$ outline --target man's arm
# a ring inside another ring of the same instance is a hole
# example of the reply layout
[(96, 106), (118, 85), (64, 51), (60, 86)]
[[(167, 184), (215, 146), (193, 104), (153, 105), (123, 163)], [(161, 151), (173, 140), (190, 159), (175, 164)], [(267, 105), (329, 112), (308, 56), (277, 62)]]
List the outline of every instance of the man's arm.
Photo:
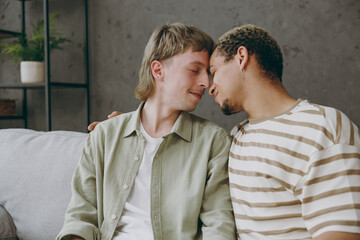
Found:
[(71, 235), (70, 240), (83, 240), (85, 239), (78, 236), (72, 236)]
[[(100, 239), (97, 203), (97, 191), (98, 191), (96, 182), (98, 176), (94, 160), (99, 157), (93, 154), (95, 146), (94, 139), (97, 136), (96, 131), (90, 134), (84, 147), (83, 152), (78, 165), (75, 171), (72, 182), (72, 197), (65, 215), (65, 221), (62, 229), (57, 238), (58, 240), (63, 239)], [(101, 151), (97, 149), (96, 154)]]
[(326, 232), (315, 238), (312, 240), (360, 240), (360, 234), (351, 233), (341, 232)]
[(204, 240), (215, 239), (231, 240), (236, 239), (236, 231), (234, 217), (230, 197), (230, 191), (228, 177), (228, 156), (231, 143), (231, 138), (225, 132), (213, 140), (212, 145), (210, 159), (208, 165), (208, 176), (204, 193), (200, 218), (203, 224), (202, 226), (203, 238)]
[(360, 149), (353, 145), (349, 145), (342, 143), (338, 143), (312, 154), (308, 162), (308, 168), (305, 175), (299, 182), (295, 192), (299, 192), (298, 196), (302, 203), (302, 216), (309, 232), (311, 233), (314, 239), (359, 239), (360, 229), (359, 200), (360, 194), (358, 189), (360, 189)]

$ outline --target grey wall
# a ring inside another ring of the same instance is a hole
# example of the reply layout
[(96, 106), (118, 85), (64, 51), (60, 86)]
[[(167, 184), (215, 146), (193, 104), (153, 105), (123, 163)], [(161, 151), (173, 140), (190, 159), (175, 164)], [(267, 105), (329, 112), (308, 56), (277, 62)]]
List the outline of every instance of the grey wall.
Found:
[[(232, 27), (250, 23), (264, 28), (277, 39), (284, 55), (284, 84), (292, 96), (309, 100), (316, 103), (335, 107), (343, 111), (359, 126), (360, 122), (360, 30), (360, 0), (259, 0), (247, 1), (243, 0), (203, 1), (185, 0), (181, 1), (169, 0), (104, 0), (89, 2), (91, 100), (91, 121), (105, 119), (112, 110), (133, 111), (140, 102), (133, 97), (133, 90), (136, 85), (144, 47), (152, 31), (159, 25), (166, 23), (181, 22), (198, 26), (216, 39)], [(54, 52), (51, 59), (52, 79), (58, 81), (84, 82), (83, 49), (82, 1), (77, 0), (52, 1), (50, 4), (50, 10), (59, 12), (60, 16), (56, 24), (66, 36), (72, 39), (73, 43), (67, 45), (64, 51)], [(84, 91), (78, 89), (70, 90), (59, 89), (53, 91), (53, 128), (82, 131), (86, 131)], [(223, 115), (211, 98), (207, 96), (199, 104), (194, 113), (216, 122), (225, 128), (230, 129), (237, 123), (247, 117), (244, 113), (227, 116)], [(44, 111), (44, 93), (40, 90), (30, 90), (29, 95), (29, 128), (45, 130)], [(19, 9), (16, 5), (17, 1), (0, 0), (0, 28), (16, 29), (20, 23)], [(0, 82), (19, 81), (19, 67), (0, 55)], [(34, 0), (26, 3), (27, 20), (34, 21), (40, 17), (42, 12), (42, 2)], [(0, 128), (21, 127), (22, 121), (8, 121), (0, 120)], [(0, 98), (9, 96), (19, 98), (21, 94), (2, 90), (0, 94)]]

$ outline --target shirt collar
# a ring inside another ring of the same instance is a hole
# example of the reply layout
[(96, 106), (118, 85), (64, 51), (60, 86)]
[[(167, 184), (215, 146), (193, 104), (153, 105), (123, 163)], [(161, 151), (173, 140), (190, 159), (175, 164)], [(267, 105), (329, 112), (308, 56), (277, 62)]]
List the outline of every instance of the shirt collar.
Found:
[(183, 111), (181, 111), (174, 125), (172, 131), (168, 134), (174, 133), (176, 134), (185, 140), (189, 142), (191, 141), (192, 137), (192, 128), (193, 124), (191, 115), (190, 114), (190, 113)]
[(140, 116), (141, 110), (143, 107), (145, 103), (146, 102), (142, 102), (137, 109), (132, 115), (130, 120), (129, 121), (127, 128), (126, 128), (124, 133), (124, 137), (128, 137), (129, 136), (135, 132), (136, 132), (137, 135), (140, 131)]
[[(172, 134), (173, 132), (185, 140), (189, 142), (191, 141), (192, 137), (192, 124), (193, 126), (192, 119), (190, 113), (183, 111), (181, 111), (170, 133), (165, 136)], [(125, 131), (124, 137), (128, 137), (129, 136), (135, 132), (136, 132), (137, 135), (140, 131), (140, 114), (145, 102), (142, 102), (132, 116), (129, 122), (128, 126)]]

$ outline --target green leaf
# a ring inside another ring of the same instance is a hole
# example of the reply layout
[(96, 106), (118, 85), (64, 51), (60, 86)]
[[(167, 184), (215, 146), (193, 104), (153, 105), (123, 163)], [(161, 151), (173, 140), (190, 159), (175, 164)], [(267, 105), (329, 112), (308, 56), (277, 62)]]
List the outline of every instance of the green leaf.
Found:
[[(13, 43), (0, 43), (1, 53), (6, 55), (17, 63), (21, 59), (24, 61), (44, 61), (44, 20), (40, 19), (35, 23), (31, 23), (32, 29), (32, 37), (27, 37), (26, 33), (22, 31), (21, 33)], [(58, 17), (58, 13), (50, 13), (49, 16), (49, 50), (51, 51), (54, 49), (63, 49), (63, 44), (67, 42), (71, 42), (72, 41), (60, 35), (62, 35), (56, 28), (54, 24), (54, 20)]]

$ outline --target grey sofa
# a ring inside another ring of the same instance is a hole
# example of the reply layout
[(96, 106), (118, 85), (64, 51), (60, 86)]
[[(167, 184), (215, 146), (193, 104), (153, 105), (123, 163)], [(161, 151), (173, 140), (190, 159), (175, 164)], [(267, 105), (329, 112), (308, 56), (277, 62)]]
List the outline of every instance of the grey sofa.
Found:
[(86, 139), (87, 134), (78, 132), (64, 131), (42, 132), (25, 129), (4, 129), (0, 131), (0, 240), (13, 240), (17, 239), (24, 240), (46, 240), (55, 239), (63, 224), (66, 209), (71, 197), (71, 181), (73, 173), (78, 162)]

